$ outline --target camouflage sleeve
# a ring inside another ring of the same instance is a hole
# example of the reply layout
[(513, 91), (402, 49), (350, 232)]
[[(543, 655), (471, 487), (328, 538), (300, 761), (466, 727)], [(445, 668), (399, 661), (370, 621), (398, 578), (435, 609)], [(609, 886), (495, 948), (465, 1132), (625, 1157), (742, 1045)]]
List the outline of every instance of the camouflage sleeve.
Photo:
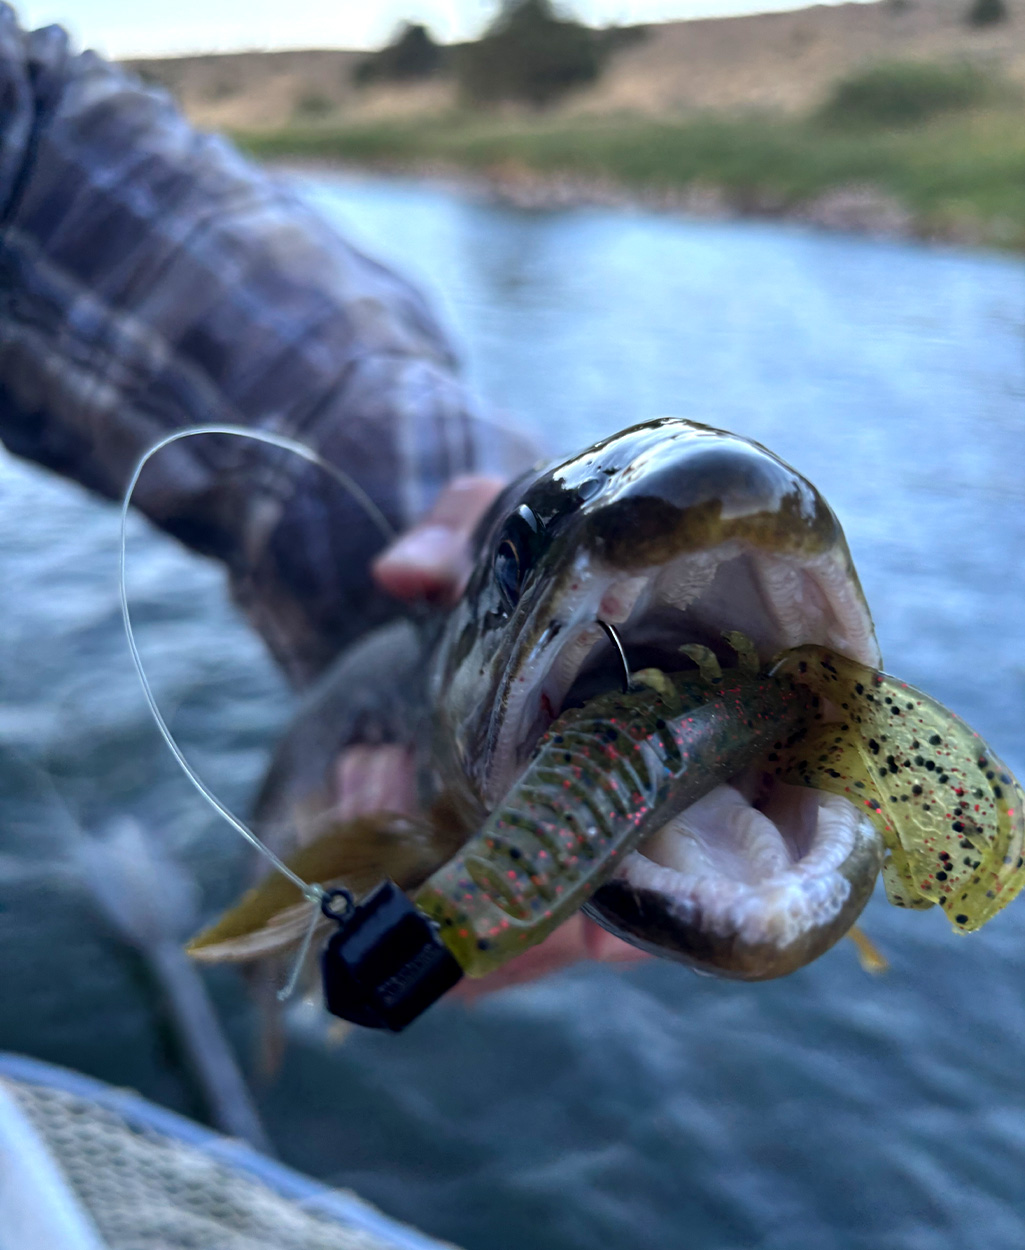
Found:
[[(445, 337), (420, 294), (404, 280), (350, 246), (280, 182), (242, 159), (226, 142), (191, 130), (168, 98), (90, 53), (73, 55), (60, 28), (21, 32), (11, 9), (0, 5), (0, 435), (8, 448), (117, 499), (140, 455), (171, 430), (217, 421), (259, 427), (299, 438), (352, 475), (398, 529), (417, 517), (448, 478), (479, 466), (486, 443)], [(195, 549), (225, 562), (236, 597), (294, 680), (308, 682), (352, 637), (395, 611), (371, 586), (367, 565), (382, 540), (362, 510), (324, 474), (293, 456), (241, 440), (206, 437), (173, 445), (146, 467), (135, 502), (153, 521)]]

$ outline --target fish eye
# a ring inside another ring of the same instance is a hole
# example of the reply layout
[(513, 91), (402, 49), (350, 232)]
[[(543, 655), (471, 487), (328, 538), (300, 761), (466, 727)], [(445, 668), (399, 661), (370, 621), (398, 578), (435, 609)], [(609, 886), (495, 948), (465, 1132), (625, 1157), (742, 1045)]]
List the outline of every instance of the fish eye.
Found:
[(519, 601), (523, 585), (534, 563), (539, 547), (539, 540), (543, 527), (538, 517), (527, 505), (521, 505), (507, 519), (500, 534), (493, 561), (493, 571), (496, 582), (508, 607), (513, 609)]
[(496, 551), (494, 561), (494, 575), (500, 590), (508, 605), (513, 608), (518, 601), (523, 577), (519, 552), (514, 542), (506, 537), (499, 545)]

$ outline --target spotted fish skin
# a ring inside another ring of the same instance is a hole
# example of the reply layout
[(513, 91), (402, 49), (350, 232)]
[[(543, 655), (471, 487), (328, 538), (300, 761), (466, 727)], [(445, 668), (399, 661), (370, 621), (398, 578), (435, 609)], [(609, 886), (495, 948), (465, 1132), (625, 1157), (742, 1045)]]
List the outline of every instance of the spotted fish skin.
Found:
[(559, 717), (540, 742), (526, 770), (477, 834), (417, 892), (415, 902), (440, 926), (441, 935), (468, 975), (480, 977), (541, 940), (579, 908), (615, 871), (625, 855), (674, 816), (768, 750), (786, 751), (803, 732), (820, 701), (811, 691), (788, 677), (729, 671), (715, 685), (690, 674), (661, 674), (653, 686), (602, 696)]
[(827, 724), (820, 709), (817, 724), (797, 750), (778, 760), (774, 771), (785, 781), (837, 793), (864, 807), (889, 849), (882, 874), (889, 902), (901, 907), (926, 908), (938, 903), (955, 929), (966, 933), (980, 928), (1018, 894), (1025, 883), (1025, 793), (1010, 771), (967, 724), (933, 698), (899, 680), (818, 646), (802, 646), (786, 653), (771, 670), (805, 683), (831, 705), (842, 719)]

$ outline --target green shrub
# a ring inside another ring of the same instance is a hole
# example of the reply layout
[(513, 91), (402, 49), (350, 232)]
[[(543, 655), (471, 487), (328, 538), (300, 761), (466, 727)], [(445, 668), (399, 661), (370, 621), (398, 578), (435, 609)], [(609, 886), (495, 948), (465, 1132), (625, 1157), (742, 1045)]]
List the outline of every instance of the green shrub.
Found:
[(308, 92), (300, 97), (296, 102), (294, 110), (296, 116), (308, 119), (323, 117), (333, 111), (334, 106), (332, 101), (323, 94), (316, 92)]
[(230, 98), (239, 94), (241, 88), (237, 82), (229, 78), (218, 78), (209, 85), (205, 93), (206, 98), (215, 102)]
[(985, 103), (995, 94), (991, 81), (980, 69), (969, 64), (945, 64), (930, 62), (892, 62), (878, 64), (839, 81), (817, 114), (818, 121), (833, 127), (853, 129), (901, 127), (920, 123), (946, 112), (969, 109)]
[(977, 113), (947, 114), (925, 128), (834, 131), (780, 115), (704, 116), (659, 121), (631, 116), (581, 119), (552, 116), (497, 118), (478, 111), (460, 116), (403, 118), (333, 125), (319, 121), (278, 131), (235, 135), (252, 153), (265, 157), (319, 157), (414, 168), (425, 160), (480, 171), (526, 169), (541, 176), (570, 174), (603, 187), (612, 183), (662, 197), (677, 190), (721, 191), (723, 203), (745, 213), (806, 205), (832, 189), (870, 185), (908, 212), (914, 228), (929, 236), (960, 237), (1025, 251), (1025, 134), (1019, 101), (1008, 97), (1008, 106), (997, 105)]
[(353, 81), (361, 87), (376, 82), (405, 82), (428, 78), (437, 73), (442, 64), (442, 49), (435, 43), (426, 26), (406, 23), (389, 45), (357, 64), (353, 72)]
[(1004, 0), (974, 0), (966, 16), (969, 25), (979, 27), (999, 23), (1008, 19), (1008, 13)]
[(508, 101), (525, 102), (539, 107), (548, 104), (570, 88), (595, 80), (600, 70), (599, 40), (595, 31), (576, 22), (559, 19), (550, 0), (520, 0), (505, 7), (483, 38), (460, 48), (455, 65), (462, 96), (472, 104), (487, 104)]

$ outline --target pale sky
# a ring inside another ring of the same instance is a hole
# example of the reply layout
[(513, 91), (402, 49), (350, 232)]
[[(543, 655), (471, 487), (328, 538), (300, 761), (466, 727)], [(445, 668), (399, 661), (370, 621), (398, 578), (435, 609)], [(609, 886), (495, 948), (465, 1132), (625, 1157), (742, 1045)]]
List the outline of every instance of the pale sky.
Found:
[[(110, 57), (153, 56), (205, 52), (311, 47), (374, 48), (386, 42), (402, 20), (425, 22), (441, 42), (476, 36), (499, 7), (499, 0), (170, 0), (13, 0), (22, 25), (32, 28), (56, 22), (69, 29), (80, 47), (90, 47)], [(596, 25), (632, 23), (802, 7), (802, 0), (565, 0), (563, 10)]]

